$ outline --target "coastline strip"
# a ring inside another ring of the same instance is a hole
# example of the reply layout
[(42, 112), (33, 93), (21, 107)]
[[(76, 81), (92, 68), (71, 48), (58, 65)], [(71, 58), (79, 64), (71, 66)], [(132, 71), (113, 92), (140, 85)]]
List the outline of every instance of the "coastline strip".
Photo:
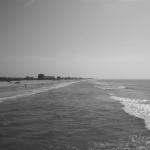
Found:
[(13, 99), (22, 97), (29, 96), (40, 93), (46, 92), (50, 90), (57, 89), (59, 88), (68, 86), (75, 83), (82, 82), (80, 81), (71, 81), (73, 82), (69, 82), (59, 83), (55, 85), (53, 85), (49, 87), (44, 87), (36, 89), (31, 90), (33, 91), (28, 91), (25, 93), (11, 96), (7, 97), (2, 97), (0, 98), (0, 102), (3, 102), (5, 100)]

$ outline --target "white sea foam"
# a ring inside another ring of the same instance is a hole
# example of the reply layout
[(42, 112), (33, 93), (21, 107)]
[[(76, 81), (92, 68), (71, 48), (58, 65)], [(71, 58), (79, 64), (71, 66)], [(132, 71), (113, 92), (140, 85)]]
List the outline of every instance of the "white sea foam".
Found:
[(109, 83), (104, 81), (100, 81), (93, 79), (95, 80), (88, 80), (88, 82), (95, 85), (106, 86), (113, 85)]
[(95, 85), (94, 87), (99, 89), (106, 90), (113, 90), (113, 88), (109, 87), (99, 86)]
[(119, 89), (125, 89), (127, 87), (125, 86), (118, 86)]
[(53, 89), (57, 89), (63, 87), (71, 85), (71, 84), (81, 82), (79, 81), (75, 81), (71, 82), (61, 83), (48, 87), (44, 87), (36, 89), (33, 89), (29, 91), (24, 92), (26, 93), (11, 96), (7, 97), (4, 97), (0, 98), (0, 102), (3, 102), (5, 100), (13, 99), (21, 97), (29, 96), (40, 93), (48, 91)]
[(106, 90), (116, 90), (121, 89), (119, 90), (123, 89), (127, 89), (126, 88), (125, 86), (120, 86), (116, 87), (118, 86), (106, 85), (95, 85), (94, 87), (99, 89)]
[(139, 118), (144, 119), (145, 124), (146, 128), (150, 130), (150, 102), (149, 104), (150, 100), (142, 99), (134, 99), (122, 97), (112, 96), (110, 96), (110, 98), (118, 101), (125, 106), (123, 107), (125, 108), (123, 108), (125, 112), (129, 114)]
[(112, 93), (108, 93), (108, 95), (113, 96), (115, 95)]
[(95, 85), (94, 87), (99, 89), (106, 90), (112, 90), (123, 89), (123, 88), (111, 86), (101, 86)]

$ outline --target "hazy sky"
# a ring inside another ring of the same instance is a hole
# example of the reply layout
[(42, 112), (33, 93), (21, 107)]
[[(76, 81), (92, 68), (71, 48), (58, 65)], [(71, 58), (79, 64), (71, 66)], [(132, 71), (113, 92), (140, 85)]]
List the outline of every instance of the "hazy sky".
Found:
[(150, 78), (150, 0), (0, 0), (0, 76), (18, 76), (35, 75), (38, 73), (44, 73), (48, 75), (77, 76), (87, 77), (110, 78)]

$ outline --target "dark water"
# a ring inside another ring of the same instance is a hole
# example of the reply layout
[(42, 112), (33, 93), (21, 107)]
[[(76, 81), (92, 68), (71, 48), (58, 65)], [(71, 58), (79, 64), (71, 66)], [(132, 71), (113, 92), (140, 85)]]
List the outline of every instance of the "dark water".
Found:
[[(16, 99), (7, 100), (0, 103), (0, 150), (73, 150), (114, 149), (117, 147), (123, 150), (123, 147), (130, 146), (134, 149), (136, 148), (135, 143), (148, 145), (150, 134), (149, 130), (145, 126), (144, 119), (127, 113), (123, 109), (123, 104), (110, 98), (110, 92), (118, 96), (128, 97), (133, 96), (137, 92), (141, 98), (144, 94), (148, 99), (148, 88), (150, 84), (147, 85), (142, 82), (143, 86), (135, 90), (135, 88), (139, 87), (137, 81), (136, 83), (127, 81), (103, 81), (109, 85), (104, 84), (99, 81), (100, 83), (83, 81), (79, 83), (75, 83), (66, 87), (63, 87), (45, 92), (25, 97), (20, 97)], [(117, 87), (121, 85), (130, 87), (127, 89), (122, 88), (118, 89)], [(147, 95), (142, 93), (142, 91), (147, 91)], [(146, 144), (144, 143), (146, 138), (147, 142)], [(100, 88), (95, 87), (95, 85), (99, 86)], [(106, 89), (109, 87), (113, 89)]]

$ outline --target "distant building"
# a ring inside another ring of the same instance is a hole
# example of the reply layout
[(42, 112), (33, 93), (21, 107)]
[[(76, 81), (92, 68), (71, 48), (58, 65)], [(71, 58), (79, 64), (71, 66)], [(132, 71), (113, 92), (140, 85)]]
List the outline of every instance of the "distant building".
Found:
[(34, 80), (34, 77), (28, 76), (27, 77), (26, 75), (25, 80)]
[(45, 79), (45, 75), (43, 74), (38, 74), (38, 79), (41, 80)]
[(56, 79), (55, 76), (46, 76), (43, 74), (38, 74), (38, 80), (55, 80)]
[(61, 80), (62, 78), (59, 76), (57, 76), (57, 80)]
[(55, 76), (45, 76), (45, 79), (48, 80), (55, 80), (56, 79)]

